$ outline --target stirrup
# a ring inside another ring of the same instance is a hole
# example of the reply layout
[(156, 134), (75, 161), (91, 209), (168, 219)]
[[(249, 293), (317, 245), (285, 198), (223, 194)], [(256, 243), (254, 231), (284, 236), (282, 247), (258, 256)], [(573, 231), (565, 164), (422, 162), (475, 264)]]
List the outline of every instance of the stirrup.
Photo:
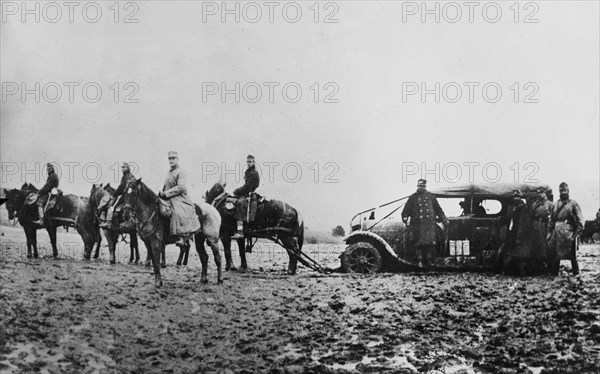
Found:
[(187, 245), (186, 241), (185, 241), (181, 238), (179, 238), (174, 244), (179, 247), (185, 247)]
[(99, 224), (99, 227), (102, 228), (109, 229), (113, 228), (113, 227), (112, 223), (111, 223), (107, 221), (105, 222), (103, 222)]
[(231, 235), (231, 239), (244, 239), (244, 234), (239, 232), (236, 232), (232, 237)]

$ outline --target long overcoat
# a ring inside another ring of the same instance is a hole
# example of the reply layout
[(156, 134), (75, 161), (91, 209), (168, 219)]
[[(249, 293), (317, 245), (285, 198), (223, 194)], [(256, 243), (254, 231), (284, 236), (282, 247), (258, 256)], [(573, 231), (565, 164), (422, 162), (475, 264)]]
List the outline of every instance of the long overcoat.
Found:
[(200, 228), (200, 223), (196, 213), (194, 204), (187, 195), (187, 177), (185, 172), (180, 167), (176, 167), (169, 171), (166, 177), (163, 189), (165, 196), (171, 204), (172, 210), (172, 214), (170, 222), (170, 229), (171, 235), (180, 236), (185, 236), (197, 232)]

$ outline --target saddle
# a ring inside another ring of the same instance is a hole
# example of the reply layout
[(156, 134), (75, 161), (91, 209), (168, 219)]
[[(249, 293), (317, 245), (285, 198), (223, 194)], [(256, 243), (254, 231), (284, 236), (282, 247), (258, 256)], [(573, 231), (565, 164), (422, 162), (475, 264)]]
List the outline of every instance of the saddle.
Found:
[(59, 189), (53, 188), (49, 195), (44, 211), (47, 212), (58, 213), (62, 211), (61, 207), (61, 203), (63, 195), (63, 191)]
[(235, 207), (234, 216), (237, 220), (240, 220), (244, 222), (253, 222), (255, 218), (258, 209), (259, 195), (255, 193), (251, 193), (248, 197), (233, 198)]

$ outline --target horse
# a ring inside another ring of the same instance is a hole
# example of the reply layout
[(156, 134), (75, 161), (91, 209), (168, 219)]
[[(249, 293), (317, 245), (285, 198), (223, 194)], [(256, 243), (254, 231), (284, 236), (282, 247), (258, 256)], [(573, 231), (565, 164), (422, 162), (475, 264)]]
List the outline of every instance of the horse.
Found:
[[(155, 278), (155, 287), (161, 287), (163, 283), (160, 271), (159, 261), (162, 253), (163, 263), (165, 255), (165, 246), (176, 241), (177, 237), (170, 235), (169, 220), (164, 218), (160, 215), (158, 204), (158, 196), (143, 183), (140, 178), (129, 181), (125, 188), (124, 201), (124, 217), (129, 220), (132, 215), (136, 222), (137, 232), (144, 242), (152, 261)], [(222, 246), (219, 235), (221, 222), (221, 217), (215, 208), (207, 204), (194, 204), (201, 224), (201, 229), (194, 236), (195, 245), (202, 264), (201, 283), (207, 283), (208, 256), (204, 244), (205, 239), (212, 250), (217, 268), (218, 284), (222, 283), (221, 261), (220, 250)], [(189, 251), (189, 242), (186, 250)]]
[[(95, 218), (87, 203), (87, 198), (83, 198), (73, 195), (57, 196), (60, 201), (57, 205), (60, 208), (50, 209), (46, 217), (46, 223), (45, 227), (50, 237), (53, 251), (53, 257), (58, 257), (58, 250), (56, 244), (56, 228), (59, 226), (71, 226), (76, 228), (84, 243), (84, 259), (89, 259), (94, 245), (97, 244), (96, 249), (97, 253), (101, 243), (101, 237), (95, 225)], [(25, 183), (20, 190), (14, 189), (3, 191), (7, 198), (6, 207), (9, 213), (9, 219), (13, 219), (17, 217), (26, 234), (28, 251), (27, 258), (38, 258), (38, 254), (36, 240), (36, 232), (40, 227), (32, 222), (38, 217), (37, 207), (36, 204), (27, 205), (25, 201), (28, 195), (39, 191), (31, 184)]]
[[(19, 189), (3, 189), (3, 193), (7, 211), (8, 211), (8, 217), (11, 221), (17, 218), (19, 223), (23, 228), (26, 236), (27, 252), (27, 258), (39, 258), (37, 246), (37, 231), (40, 227), (32, 223), (37, 217), (37, 209), (36, 205), (29, 205), (25, 204), (26, 197), (31, 193), (39, 191), (33, 185), (26, 183)], [(58, 251), (56, 241), (56, 229), (57, 225), (50, 225), (45, 228), (50, 238), (53, 253), (53, 257), (58, 257)]]
[[(129, 263), (138, 263), (140, 258), (139, 253), (139, 249), (137, 235), (135, 229), (123, 229), (115, 225), (113, 229), (102, 229), (107, 240), (110, 258), (110, 263), (112, 264), (116, 263), (115, 252), (118, 241), (119, 234), (129, 234), (130, 238), (130, 254)], [(90, 204), (96, 215), (98, 216), (97, 212), (99, 205), (105, 200), (109, 200), (115, 189), (108, 184), (105, 186), (93, 184), (89, 198)], [(97, 258), (98, 252), (95, 257)]]
[[(246, 270), (247, 266), (244, 243), (244, 239), (265, 238), (277, 243), (283, 247), (288, 252), (289, 260), (287, 275), (296, 275), (298, 261), (310, 268), (315, 268), (315, 264), (310, 264), (300, 256), (304, 237), (304, 223), (297, 210), (285, 202), (277, 200), (265, 200), (259, 204), (254, 221), (244, 223), (244, 238), (237, 240), (242, 270)], [(236, 219), (234, 215), (234, 209), (228, 209), (227, 201), (234, 202), (235, 198), (225, 192), (225, 185), (218, 182), (205, 194), (206, 202), (216, 207), (222, 218), (221, 233), (221, 239), (223, 243), (226, 261), (226, 270), (234, 269), (231, 256), (231, 237), (234, 233), (236, 228)]]

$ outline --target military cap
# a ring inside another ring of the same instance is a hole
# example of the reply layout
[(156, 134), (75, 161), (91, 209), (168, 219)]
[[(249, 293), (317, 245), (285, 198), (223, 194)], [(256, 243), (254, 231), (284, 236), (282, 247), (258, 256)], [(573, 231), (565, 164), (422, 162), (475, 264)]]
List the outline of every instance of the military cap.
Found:
[(562, 182), (559, 186), (559, 188), (569, 188), (568, 184), (566, 182)]
[(178, 153), (174, 151), (169, 151), (168, 154), (168, 158), (178, 158)]
[(427, 183), (428, 182), (424, 179), (419, 179), (418, 182), (418, 186), (422, 186), (425, 187)]
[(523, 196), (522, 192), (519, 190), (513, 190), (513, 194), (512, 195), (513, 197), (517, 197), (522, 198)]
[(130, 168), (130, 166), (127, 162), (123, 162), (121, 166), (121, 167)]
[(249, 154), (247, 157), (247, 159), (255, 159), (254, 156)]

